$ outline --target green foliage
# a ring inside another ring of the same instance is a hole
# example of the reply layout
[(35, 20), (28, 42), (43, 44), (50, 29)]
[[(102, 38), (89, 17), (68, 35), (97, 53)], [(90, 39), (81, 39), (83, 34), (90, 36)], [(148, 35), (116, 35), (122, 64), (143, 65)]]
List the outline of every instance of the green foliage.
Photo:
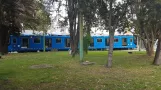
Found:
[(34, 18), (26, 18), (24, 24), (24, 28), (26, 29), (30, 29), (28, 28), (35, 30), (41, 31), (45, 31), (46, 32), (50, 25), (51, 24), (50, 13), (49, 13), (44, 5), (45, 4), (41, 1), (38, 2), (38, 0), (35, 5), (36, 5), (35, 11)]
[(87, 34), (87, 35), (83, 37), (83, 48), (85, 53), (86, 51), (86, 55), (88, 52), (88, 47), (90, 46), (91, 38), (90, 34)]
[(97, 6), (98, 8), (97, 13), (100, 18), (101, 22), (102, 20), (101, 24), (104, 25), (106, 30), (109, 30), (110, 25), (109, 27), (110, 13), (110, 7), (109, 9), (110, 5), (109, 6), (110, 2), (112, 2), (111, 15), (112, 15), (111, 18), (111, 26), (114, 32), (116, 28), (117, 29), (118, 29), (122, 31), (123, 31), (127, 23), (126, 19), (127, 21), (127, 18), (126, 17), (128, 5), (129, 5), (129, 1), (127, 0), (122, 0), (122, 3), (118, 2), (120, 3), (116, 3), (116, 0), (108, 1), (110, 0), (98, 0), (97, 2)]
[[(132, 0), (131, 3), (131, 5), (129, 5), (130, 10), (128, 11), (130, 12), (129, 15), (131, 15), (129, 21), (130, 24), (128, 25), (131, 26), (133, 28), (135, 28), (135, 32), (138, 36), (143, 42), (146, 50), (147, 51), (147, 55), (153, 55), (154, 53), (153, 46), (155, 42), (156, 38), (157, 39), (161, 32), (160, 31), (161, 25), (160, 21), (161, 23), (161, 5), (158, 0), (142, 0), (138, 1), (136, 0)], [(134, 17), (135, 15), (135, 19)]]
[[(49, 13), (45, 10), (45, 6), (44, 6), (42, 1), (36, 0), (21, 0), (17, 1), (13, 0), (1, 0), (0, 3), (0, 26), (5, 26), (9, 28), (10, 33), (19, 32), (21, 31), (24, 25), (24, 29), (28, 28), (33, 29), (35, 29), (41, 26), (46, 28), (46, 24), (48, 24), (49, 26), (50, 22)], [(23, 24), (23, 26), (21, 25)], [(45, 23), (42, 23), (43, 22)]]

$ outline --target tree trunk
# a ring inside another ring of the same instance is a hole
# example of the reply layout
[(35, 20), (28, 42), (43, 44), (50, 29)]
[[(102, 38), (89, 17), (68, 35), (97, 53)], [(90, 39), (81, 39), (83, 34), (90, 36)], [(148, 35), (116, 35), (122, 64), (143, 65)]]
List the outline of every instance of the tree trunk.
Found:
[(153, 63), (155, 65), (160, 65), (161, 63), (161, 36), (160, 34), (158, 41), (156, 52), (155, 57)]
[(3, 47), (3, 48), (2, 50), (3, 54), (8, 54), (8, 45), (9, 37), (8, 28), (6, 27), (4, 27), (4, 30), (3, 37), (2, 37), (4, 41), (2, 45)]
[(2, 57), (2, 47), (3, 49), (2, 44), (2, 30), (0, 26), (0, 60)]
[(9, 28), (6, 26), (2, 25), (1, 28), (1, 49), (2, 47), (1, 51), (2, 55), (5, 54), (9, 53), (8, 52), (8, 44), (9, 36), (9, 32), (8, 34)]
[(113, 0), (111, 0), (109, 6), (110, 6), (109, 17), (109, 36), (110, 40), (109, 38), (110, 42), (109, 47), (108, 58), (108, 62), (106, 66), (108, 67), (106, 68), (111, 68), (112, 66), (112, 62), (113, 52), (113, 48), (114, 36), (114, 32), (115, 32), (112, 28), (112, 8)]
[[(79, 31), (78, 30), (79, 28), (76, 29), (75, 27), (73, 30), (73, 28), (72, 29), (70, 32), (70, 39), (72, 54), (71, 52), (72, 56), (72, 57), (76, 57), (74, 56), (78, 53), (78, 49), (79, 35)], [(75, 23), (72, 27), (74, 27), (76, 26)], [(77, 28), (79, 26), (78, 24)]]
[(155, 44), (149, 41), (146, 41), (144, 38), (143, 42), (146, 50), (146, 54), (149, 56), (153, 56), (154, 54), (154, 48), (153, 47), (154, 45)]
[(107, 68), (111, 68), (112, 66), (112, 62), (113, 52), (114, 38), (114, 31), (110, 33), (110, 40), (109, 38), (110, 41), (108, 55), (108, 59)]
[(147, 47), (147, 48), (146, 52), (148, 56), (153, 56), (154, 54), (154, 49), (151, 45), (151, 47)]

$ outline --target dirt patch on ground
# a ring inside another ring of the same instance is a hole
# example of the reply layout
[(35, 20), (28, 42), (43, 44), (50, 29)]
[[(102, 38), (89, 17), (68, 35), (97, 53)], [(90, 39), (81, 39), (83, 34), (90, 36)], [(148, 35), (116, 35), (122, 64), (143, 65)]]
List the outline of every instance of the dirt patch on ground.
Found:
[(38, 65), (33, 65), (28, 68), (32, 69), (36, 69), (49, 68), (53, 68), (54, 66), (50, 64), (40, 64)]
[(80, 63), (83, 65), (94, 65), (96, 63), (94, 62), (85, 61), (85, 62)]

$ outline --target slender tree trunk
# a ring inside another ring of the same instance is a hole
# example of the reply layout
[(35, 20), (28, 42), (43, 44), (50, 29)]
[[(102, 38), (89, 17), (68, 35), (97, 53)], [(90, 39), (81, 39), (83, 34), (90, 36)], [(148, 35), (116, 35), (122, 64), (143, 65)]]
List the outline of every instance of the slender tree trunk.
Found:
[(108, 55), (108, 59), (107, 68), (111, 68), (112, 67), (112, 63), (113, 51), (114, 38), (114, 34), (115, 33), (111, 32), (110, 37), (109, 41), (110, 39), (110, 41)]
[(2, 30), (0, 25), (0, 60), (2, 57), (2, 47), (3, 49), (2, 44)]
[(160, 65), (161, 63), (161, 36), (160, 34), (158, 41), (156, 52), (155, 57), (153, 63), (155, 65)]
[(114, 35), (114, 31), (115, 32), (112, 28), (112, 8), (113, 0), (110, 1), (110, 6), (109, 19), (109, 36), (110, 40), (109, 38), (110, 42), (109, 47), (108, 58), (108, 62), (106, 66), (108, 67), (106, 68), (111, 68), (112, 67), (112, 63), (113, 51)]

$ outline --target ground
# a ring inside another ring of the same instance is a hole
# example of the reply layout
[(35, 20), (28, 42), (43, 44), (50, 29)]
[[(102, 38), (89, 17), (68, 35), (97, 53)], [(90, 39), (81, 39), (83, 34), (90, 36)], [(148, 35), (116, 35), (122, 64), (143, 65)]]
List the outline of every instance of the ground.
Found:
[[(86, 54), (84, 60), (94, 62), (96, 63), (93, 65), (84, 65), (80, 64), (79, 57), (73, 58), (66, 52), (51, 52), (41, 53), (43, 52), (37, 53), (27, 53), (9, 54), (0, 59), (0, 90), (161, 90), (161, 66), (152, 66), (153, 57), (149, 57), (145, 55), (145, 52), (134, 52), (130, 54), (126, 51), (114, 51), (113, 62), (113, 67), (110, 69), (104, 68), (107, 60), (107, 51), (91, 51), (87, 56)], [(30, 68), (34, 66), (39, 67), (37, 68)], [(41, 66), (44, 68), (40, 68)]]

